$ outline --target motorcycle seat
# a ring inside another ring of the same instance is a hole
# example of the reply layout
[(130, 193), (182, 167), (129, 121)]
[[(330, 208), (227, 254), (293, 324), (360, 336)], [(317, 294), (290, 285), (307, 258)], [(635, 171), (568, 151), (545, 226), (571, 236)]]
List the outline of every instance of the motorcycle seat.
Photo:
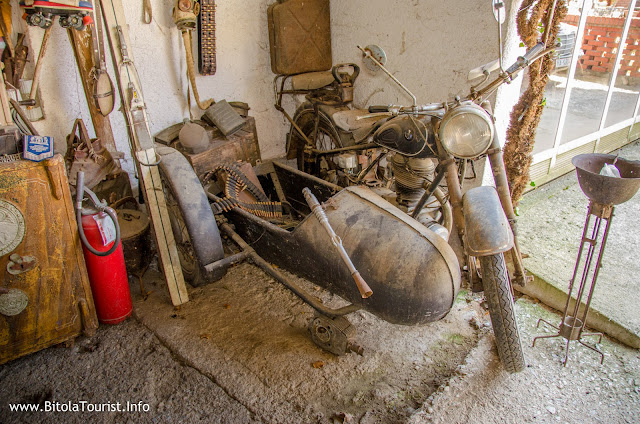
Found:
[(334, 77), (331, 71), (324, 71), (304, 73), (295, 75), (291, 77), (292, 90), (314, 90), (319, 89), (331, 84), (335, 81)]

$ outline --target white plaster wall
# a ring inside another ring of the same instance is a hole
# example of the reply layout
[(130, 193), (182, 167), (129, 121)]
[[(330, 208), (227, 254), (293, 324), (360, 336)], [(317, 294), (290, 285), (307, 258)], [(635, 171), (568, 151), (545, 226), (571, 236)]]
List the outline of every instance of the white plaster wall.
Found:
[[(378, 44), (387, 54), (387, 69), (417, 96), (418, 103), (438, 102), (451, 99), (456, 95), (468, 94), (467, 72), (471, 69), (497, 58), (497, 25), (492, 13), (491, 0), (395, 0), (362, 0), (334, 1), (331, 4), (334, 63), (351, 62), (361, 65), (361, 53), (355, 45)], [(411, 105), (411, 99), (386, 75), (380, 71), (375, 74), (363, 68), (356, 85), (355, 104), (361, 106), (372, 104), (394, 104)]]
[[(197, 85), (202, 100), (209, 98), (246, 101), (252, 109), (250, 113), (256, 118), (263, 158), (283, 155), (287, 127), (281, 114), (273, 108), (272, 78), (270, 66), (266, 12), (270, 0), (244, 0), (231, 2), (223, 1), (217, 3), (217, 73), (212, 76), (197, 76)], [(125, 0), (123, 3), (129, 28), (131, 43), (130, 50), (142, 81), (143, 93), (147, 105), (151, 133), (155, 134), (170, 125), (189, 117), (186, 95), (188, 82), (182, 40), (171, 18), (172, 0), (151, 0), (154, 20), (149, 26), (142, 23), (142, 1)], [(64, 138), (77, 117), (82, 117), (89, 126), (90, 133), (94, 135), (67, 33), (55, 23), (44, 64), (41, 83), (46, 119), (35, 124), (40, 133), (52, 135), (64, 146)], [(125, 124), (118, 104), (110, 117), (117, 146), (128, 155), (129, 149)], [(28, 26), (19, 18), (19, 13), (14, 11), (15, 21), (18, 30), (27, 31), (33, 54), (36, 58), (44, 30)], [(192, 114), (198, 118), (202, 113), (192, 100)], [(108, 53), (109, 71), (115, 84), (114, 73)], [(29, 66), (25, 75), (28, 78), (33, 67)]]
[[(377, 44), (384, 48), (389, 59), (389, 69), (417, 95), (419, 102), (441, 101), (467, 92), (469, 85), (466, 80), (467, 70), (494, 59), (497, 54), (497, 28), (491, 12), (491, 0), (396, 0), (333, 0), (331, 4), (333, 62), (361, 62), (361, 55), (355, 44)], [(283, 155), (288, 123), (274, 107), (266, 12), (271, 0), (217, 1), (217, 73), (213, 76), (197, 76), (197, 83), (201, 99), (209, 98), (245, 101), (251, 106), (251, 114), (256, 118), (263, 159)], [(149, 116), (151, 133), (155, 134), (170, 125), (189, 117), (186, 95), (188, 82), (181, 38), (171, 19), (172, 0), (151, 0), (154, 20), (149, 26), (142, 23), (142, 1), (123, 0), (131, 41), (130, 49), (140, 75)], [(41, 83), (46, 119), (35, 124), (40, 133), (54, 136), (64, 147), (64, 138), (77, 117), (82, 117), (93, 132), (81, 85), (66, 32), (55, 23), (44, 65)], [(411, 100), (382, 73), (373, 74), (363, 69), (356, 88), (356, 105), (397, 103), (409, 104)], [(128, 155), (129, 149), (124, 121), (117, 105), (110, 117), (117, 146)], [(43, 30), (29, 26), (19, 19), (20, 11), (14, 11), (16, 29), (28, 32), (33, 57), (37, 57)], [(192, 101), (194, 117), (199, 117), (201, 113)], [(109, 74), (115, 75), (108, 56)], [(132, 171), (130, 159), (124, 167)], [(33, 67), (31, 63), (26, 72), (27, 78)], [(287, 109), (293, 111), (294, 104), (290, 102)]]

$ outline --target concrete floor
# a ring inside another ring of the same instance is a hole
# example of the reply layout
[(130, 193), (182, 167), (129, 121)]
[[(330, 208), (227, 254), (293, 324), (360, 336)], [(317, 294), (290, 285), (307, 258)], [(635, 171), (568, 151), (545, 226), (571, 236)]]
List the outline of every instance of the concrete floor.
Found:
[[(186, 422), (227, 423), (415, 423), (634, 423), (640, 413), (640, 353), (606, 336), (598, 346), (606, 355), (603, 366), (594, 352), (572, 343), (567, 368), (562, 366), (565, 344), (562, 339), (541, 340), (531, 348), (533, 336), (554, 334), (548, 329), (535, 327), (540, 317), (557, 324), (561, 316), (536, 300), (525, 296), (515, 303), (528, 368), (513, 376), (503, 371), (496, 355), (489, 319), (481, 297), (462, 291), (448, 317), (436, 323), (418, 327), (393, 326), (363, 311), (349, 316), (357, 331), (356, 342), (364, 348), (364, 355), (332, 356), (312, 344), (306, 329), (314, 311), (251, 264), (234, 266), (221, 281), (190, 291), (190, 303), (173, 309), (161, 275), (152, 269), (145, 274), (145, 291), (152, 292), (144, 298), (137, 281), (130, 281), (135, 315), (120, 326), (101, 326), (95, 337), (79, 339), (70, 349), (53, 347), (0, 366), (0, 422), (48, 423), (125, 422), (161, 423)], [(572, 269), (587, 202), (570, 175), (545, 189), (526, 194), (522, 207), (523, 246), (529, 254), (528, 267), (536, 260), (540, 269), (564, 273)], [(619, 266), (606, 265), (596, 294), (610, 297), (615, 310), (626, 304), (630, 319), (638, 319), (633, 307), (635, 256), (626, 236), (636, 241), (635, 220), (638, 208), (637, 199), (618, 207), (612, 230), (623, 234), (611, 237), (607, 260), (623, 260)], [(37, 405), (77, 403), (83, 401), (99, 404), (132, 403), (146, 405), (147, 412), (11, 412), (10, 403), (29, 403)], [(336, 307), (344, 301), (310, 283), (297, 280), (325, 302)], [(614, 285), (623, 281), (633, 285), (622, 291), (608, 290), (605, 275), (612, 275)], [(631, 145), (622, 156), (636, 158), (640, 147)], [(548, 245), (535, 240), (546, 231)], [(544, 247), (542, 255), (532, 248), (535, 244)], [(558, 255), (558, 262), (550, 262), (549, 254)], [(561, 275), (558, 287), (567, 283)], [(568, 229), (558, 237), (561, 226)], [(538, 211), (545, 204), (547, 214)], [(624, 243), (616, 249), (615, 240)]]
[[(532, 349), (532, 337), (546, 332), (535, 327), (539, 317), (556, 323), (559, 315), (526, 296), (515, 303), (528, 368), (514, 376), (501, 370), (487, 316), (479, 306), (481, 298), (463, 292), (449, 316), (441, 322), (415, 329), (389, 325), (366, 313), (351, 319), (358, 327), (357, 341), (365, 347), (364, 355), (333, 356), (316, 348), (306, 334), (305, 318), (312, 311), (250, 264), (237, 266), (217, 285), (191, 290), (192, 302), (178, 309), (171, 307), (160, 276), (152, 271), (146, 278), (146, 289), (154, 292), (144, 301), (135, 282), (131, 286), (135, 304), (135, 316), (118, 326), (101, 326), (95, 337), (79, 339), (72, 348), (53, 347), (0, 366), (0, 414), (3, 423), (172, 423), (179, 422), (228, 423), (480, 423), (636, 423), (640, 402), (640, 353), (605, 337), (600, 347), (606, 355), (604, 364), (588, 349), (572, 346), (569, 366), (562, 367), (564, 343), (557, 341), (541, 341)], [(9, 403), (60, 404), (77, 402), (146, 404), (147, 412), (10, 412)], [(273, 300), (267, 308), (252, 301), (266, 296)], [(318, 291), (319, 297), (331, 303), (336, 301), (329, 293)], [(252, 287), (245, 296), (238, 296), (236, 289)]]

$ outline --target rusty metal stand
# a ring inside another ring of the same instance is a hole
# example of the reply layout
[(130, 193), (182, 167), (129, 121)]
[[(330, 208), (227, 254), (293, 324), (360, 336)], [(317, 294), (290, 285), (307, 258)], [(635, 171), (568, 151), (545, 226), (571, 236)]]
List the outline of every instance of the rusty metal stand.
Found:
[[(583, 333), (586, 322), (592, 297), (596, 284), (609, 231), (614, 209), (614, 205), (604, 205), (591, 200), (582, 236), (582, 240), (572, 278), (569, 285), (568, 295), (562, 320), (558, 327), (543, 319), (538, 320), (537, 328), (543, 323), (557, 330), (558, 334), (538, 336), (533, 339), (533, 347), (538, 339), (562, 337), (567, 340), (563, 365), (566, 366), (568, 358), (570, 342), (576, 340), (582, 345), (598, 353), (601, 357), (601, 365), (604, 360), (604, 354), (594, 345), (587, 344), (581, 339), (585, 336), (598, 336), (598, 344), (602, 339), (602, 333)], [(603, 220), (606, 220), (602, 239), (592, 278), (581, 317), (579, 317), (581, 303), (586, 287)], [(569, 314), (572, 294), (585, 245), (588, 246), (586, 259), (584, 265), (581, 279), (578, 286), (578, 290), (573, 311)], [(592, 215), (596, 217), (593, 226), (590, 226)], [(587, 235), (591, 227), (591, 236)]]

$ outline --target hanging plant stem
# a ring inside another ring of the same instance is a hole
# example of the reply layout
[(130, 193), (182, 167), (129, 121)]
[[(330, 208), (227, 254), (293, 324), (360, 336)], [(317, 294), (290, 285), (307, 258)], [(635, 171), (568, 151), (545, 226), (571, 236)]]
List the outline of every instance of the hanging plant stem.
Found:
[[(534, 146), (536, 132), (544, 106), (544, 91), (555, 62), (552, 54), (548, 55), (531, 65), (528, 74), (529, 82), (528, 86), (511, 112), (504, 150), (504, 159), (513, 205), (517, 205), (529, 182), (529, 171), (532, 159), (531, 155)], [(517, 18), (517, 29), (520, 37), (527, 49), (535, 45), (542, 33), (547, 48), (552, 46), (556, 41), (560, 23), (567, 14), (566, 0), (524, 0)]]

